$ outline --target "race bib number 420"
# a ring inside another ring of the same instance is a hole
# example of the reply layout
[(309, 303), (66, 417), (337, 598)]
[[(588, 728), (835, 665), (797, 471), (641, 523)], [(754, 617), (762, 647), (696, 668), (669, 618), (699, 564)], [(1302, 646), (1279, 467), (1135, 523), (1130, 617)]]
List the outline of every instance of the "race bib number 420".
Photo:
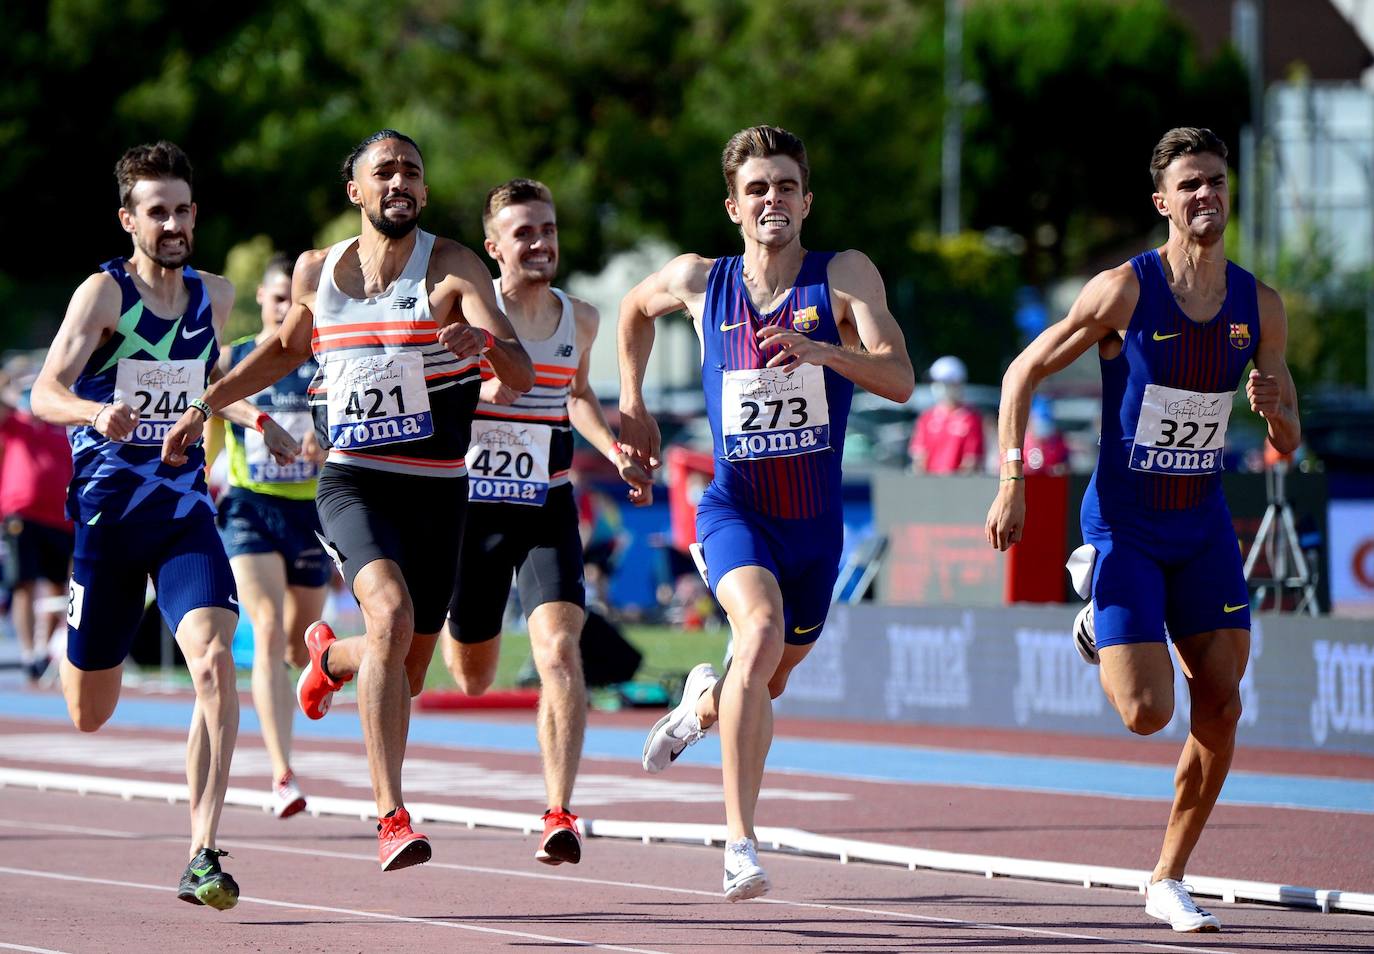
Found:
[(113, 399), (127, 404), (139, 414), (139, 421), (128, 442), (136, 445), (159, 446), (174, 422), (186, 412), (190, 401), (204, 392), (206, 381), (206, 363), (199, 359), (158, 361), (123, 358), (118, 361)]
[(481, 502), (499, 502), (541, 506), (546, 500), (549, 487), (549, 461), (552, 430), (548, 425), (489, 421), (474, 421), (472, 428), (472, 444), (465, 458), (469, 479), (469, 500)]
[(1234, 392), (1198, 392), (1149, 384), (1145, 389), (1130, 458), (1130, 468), (1137, 471), (1175, 475), (1202, 475), (1221, 472), (1225, 438)]
[(332, 447), (343, 450), (418, 440), (433, 435), (434, 429), (424, 373), (423, 358), (418, 351), (332, 361), (326, 365), (329, 437)]
[(830, 427), (823, 369), (806, 363), (789, 374), (777, 368), (724, 371), (721, 410), (725, 458), (737, 460), (793, 456), (829, 449)]

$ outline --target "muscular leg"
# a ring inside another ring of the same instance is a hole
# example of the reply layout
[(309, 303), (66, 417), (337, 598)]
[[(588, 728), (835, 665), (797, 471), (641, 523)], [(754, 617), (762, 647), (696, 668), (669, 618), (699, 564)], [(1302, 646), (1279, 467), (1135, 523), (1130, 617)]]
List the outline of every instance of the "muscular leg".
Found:
[(239, 709), (231, 647), (236, 618), (232, 612), (218, 607), (203, 607), (189, 612), (182, 620), (176, 633), (176, 639), (186, 659), (196, 693), (196, 702), (188, 741), (187, 772), (192, 822), (191, 857), (202, 847), (215, 847), (217, 828), (227, 786), (231, 760), (239, 725)]
[(1164, 728), (1172, 718), (1174, 675), (1167, 644), (1161, 641), (1111, 645), (1100, 649), (1100, 680), (1107, 697), (1128, 729), (1138, 735), (1150, 735)]
[(542, 684), (538, 716), (538, 735), (549, 807), (568, 807), (580, 762), (586, 723), (587, 698), (581, 658), (580, 639), (586, 613), (574, 603), (557, 601), (540, 604), (528, 616), (532, 654)]
[(254, 637), (254, 653), (252, 673), (252, 694), (263, 737), (272, 765), (272, 779), (274, 783), (289, 771), (292, 721), (296, 707), (285, 666), (287, 638), (283, 617), (283, 606), (286, 589), (286, 566), (278, 553), (238, 554), (230, 560), (242, 607), (251, 621)]
[(119, 699), (122, 681), (123, 663), (105, 670), (83, 670), (76, 667), (65, 657), (61, 661), (60, 669), (61, 683), (70, 718), (77, 729), (83, 732), (93, 732), (103, 726), (113, 713)]
[(488, 690), (494, 680), (499, 661), (501, 640), (499, 634), (483, 641), (472, 643), (462, 643), (452, 635), (452, 620), (446, 622), (442, 643), (443, 658), (449, 672), (461, 692), (470, 696), (480, 696)]
[[(354, 588), (365, 620), (366, 635), (339, 640), (331, 645), (327, 658), (328, 671), (336, 678), (357, 674), (359, 714), (379, 816), (385, 815), (403, 804), (401, 792), (401, 772), (410, 717), (411, 688), (407, 665), (414, 639), (414, 613), (407, 587), (396, 562), (380, 559), (367, 564), (355, 577)], [(429, 650), (432, 654), (434, 637), (429, 637)]]
[(312, 622), (321, 618), (326, 601), (328, 586), (287, 586), (283, 611), (284, 628), (286, 636), (285, 659), (294, 668), (303, 668), (308, 664), (309, 658), (303, 639), (305, 631)]
[(1175, 644), (1191, 697), (1191, 727), (1176, 770), (1175, 795), (1160, 855), (1151, 880), (1183, 878), (1191, 852), (1196, 845), (1227, 776), (1234, 752), (1235, 735), (1241, 712), (1240, 683), (1248, 661), (1250, 636), (1247, 630), (1228, 629), (1193, 635)]

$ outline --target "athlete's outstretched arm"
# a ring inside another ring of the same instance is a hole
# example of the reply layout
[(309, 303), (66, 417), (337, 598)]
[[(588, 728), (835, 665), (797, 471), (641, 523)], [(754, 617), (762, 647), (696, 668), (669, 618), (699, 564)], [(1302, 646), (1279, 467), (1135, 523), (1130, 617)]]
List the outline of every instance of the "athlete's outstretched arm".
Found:
[(1064, 319), (1044, 330), (1010, 365), (1003, 378), (998, 423), (1001, 481), (998, 493), (988, 514), (985, 530), (989, 544), (1002, 551), (1021, 538), (1025, 517), (1023, 461), (1006, 461), (1006, 451), (1023, 447), (1032, 394), (1041, 381), (1064, 368), (1113, 333), (1123, 332), (1127, 327), (1139, 296), (1139, 285), (1130, 264), (1100, 273), (1087, 283)]
[[(249, 397), (270, 386), (295, 369), (312, 355), (311, 338), (313, 326), (312, 307), (326, 252), (313, 250), (300, 255), (292, 279), (292, 304), (275, 337), (262, 343), (243, 361), (222, 378), (209, 386), (201, 398), (214, 413), (239, 400)], [(206, 417), (197, 408), (190, 408), (170, 429), (163, 442), (162, 460), (174, 466), (185, 462), (185, 450), (201, 438)]]
[(1278, 293), (1261, 283), (1259, 287), (1260, 339), (1246, 387), (1251, 408), (1266, 420), (1269, 442), (1282, 454), (1292, 453), (1301, 442), (1301, 430), (1294, 383), (1285, 358), (1287, 331), (1286, 312)]
[[(837, 345), (814, 341), (804, 334), (776, 326), (766, 326), (757, 333), (762, 346), (780, 349), (770, 357), (767, 366), (790, 368), (802, 363), (811, 363), (827, 367), (873, 393), (897, 402), (905, 402), (914, 389), (914, 373), (901, 331), (887, 306), (884, 283), (876, 267), (866, 255), (854, 249), (836, 255), (829, 265), (830, 286), (840, 306), (836, 319), (843, 344)], [(853, 343), (845, 329), (852, 329), (858, 340)]]
[(123, 401), (106, 404), (77, 397), (71, 389), (93, 353), (117, 328), (122, 297), (119, 287), (113, 278), (102, 272), (89, 277), (77, 288), (32, 389), (32, 408), (35, 415), (51, 423), (66, 426), (90, 425), (109, 440), (124, 441), (131, 436), (137, 424), (138, 412)]
[(591, 349), (599, 328), (599, 315), (596, 309), (587, 302), (573, 299), (574, 316), (580, 356), (579, 363), (572, 382), (567, 402), (567, 407), (570, 423), (601, 455), (613, 463), (621, 477), (629, 486), (628, 499), (638, 507), (652, 503), (652, 480), (620, 446), (610, 429), (599, 401), (588, 380)]
[(650, 474), (659, 466), (661, 436), (656, 422), (648, 413), (643, 400), (643, 381), (655, 336), (654, 319), (683, 310), (699, 318), (712, 261), (693, 254), (680, 255), (636, 285), (621, 302), (617, 332), (621, 391), (619, 400), (620, 420), (620, 442), (628, 453)]
[[(529, 357), (508, 320), (498, 307), (491, 276), (486, 267), (470, 249), (450, 240), (438, 240), (435, 246), (436, 265), (443, 273), (441, 298), (453, 300), (453, 311), (461, 320), (441, 324), (437, 339), (456, 356), (460, 358), (482, 353), (501, 383), (517, 392), (523, 393), (534, 386), (534, 369)], [(491, 335), (490, 348), (482, 352), (488, 341), (483, 331)]]

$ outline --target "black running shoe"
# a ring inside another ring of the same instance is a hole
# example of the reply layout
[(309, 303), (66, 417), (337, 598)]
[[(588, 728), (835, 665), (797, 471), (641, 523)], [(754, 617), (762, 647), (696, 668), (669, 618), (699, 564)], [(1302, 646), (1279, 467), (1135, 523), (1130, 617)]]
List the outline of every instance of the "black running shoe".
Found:
[(229, 854), (224, 850), (202, 848), (183, 871), (178, 890), (178, 898), (192, 904), (209, 906), (217, 910), (228, 910), (237, 904), (239, 896), (239, 887), (231, 875), (221, 870), (219, 859)]

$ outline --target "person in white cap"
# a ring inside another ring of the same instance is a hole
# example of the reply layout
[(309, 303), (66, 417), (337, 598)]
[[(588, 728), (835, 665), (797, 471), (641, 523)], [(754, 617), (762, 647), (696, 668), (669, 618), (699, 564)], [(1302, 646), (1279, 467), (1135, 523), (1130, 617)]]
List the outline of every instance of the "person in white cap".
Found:
[(980, 471), (985, 449), (982, 418), (975, 409), (962, 403), (963, 387), (967, 379), (967, 371), (963, 362), (955, 356), (947, 355), (935, 360), (929, 371), (936, 403), (920, 415), (914, 427), (909, 447), (913, 470), (918, 473), (933, 474), (974, 473)]

